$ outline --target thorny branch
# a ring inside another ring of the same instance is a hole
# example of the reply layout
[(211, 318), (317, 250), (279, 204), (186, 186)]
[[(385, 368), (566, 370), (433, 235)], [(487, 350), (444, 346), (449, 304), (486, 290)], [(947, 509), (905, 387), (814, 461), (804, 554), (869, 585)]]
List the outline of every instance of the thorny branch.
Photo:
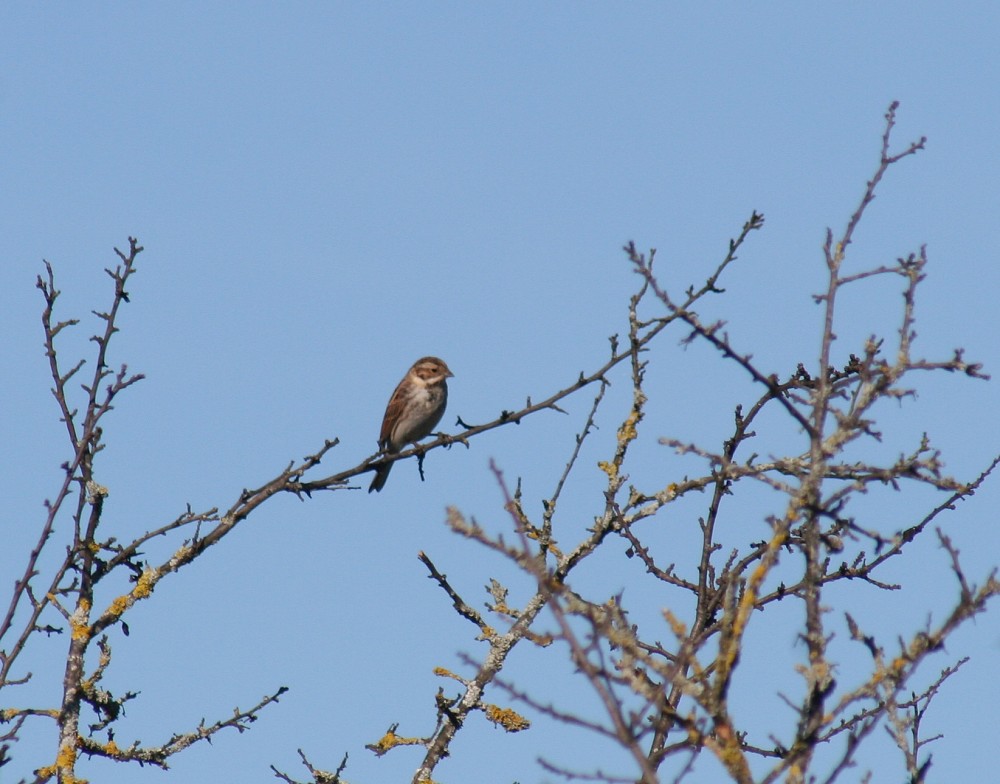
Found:
[[(85, 664), (93, 643), (117, 624), (127, 633), (124, 617), (133, 604), (149, 597), (162, 579), (182, 569), (220, 541), (268, 499), (285, 492), (308, 498), (314, 491), (347, 489), (349, 480), (376, 467), (381, 462), (424, 456), (428, 451), (461, 443), (468, 447), (471, 438), (545, 410), (560, 411), (559, 402), (594, 383), (604, 386), (606, 373), (631, 356), (613, 349), (607, 361), (591, 373), (581, 373), (571, 384), (536, 403), (529, 398), (522, 408), (501, 412), (493, 421), (471, 426), (458, 419), (463, 431), (456, 435), (446, 435), (396, 455), (376, 455), (351, 468), (320, 479), (305, 479), (339, 442), (327, 439), (318, 451), (288, 465), (274, 478), (255, 489), (246, 489), (222, 512), (215, 508), (197, 512), (188, 507), (183, 514), (125, 543), (98, 535), (108, 491), (94, 479), (94, 458), (103, 448), (102, 420), (120, 393), (144, 377), (130, 373), (124, 364), (115, 372), (108, 365), (109, 349), (123, 304), (129, 303), (129, 283), (142, 247), (131, 237), (127, 254), (115, 249), (121, 264), (105, 271), (114, 282), (114, 295), (109, 310), (93, 312), (104, 326), (92, 339), (97, 348), (92, 377), (81, 386), (86, 396), (76, 407), (71, 383), (87, 362), (82, 359), (64, 371), (55, 344), (63, 330), (79, 325), (79, 320), (55, 321), (55, 308), (59, 295), (52, 266), (46, 263), (46, 275), (36, 282), (45, 302), (42, 320), (54, 394), (71, 446), (71, 457), (64, 465), (64, 478), (54, 498), (46, 503), (46, 518), (21, 577), (17, 581), (0, 628), (0, 690), (24, 683), (31, 675), (14, 676), (13, 670), (34, 633), (62, 633), (62, 627), (42, 623), (43, 614), (55, 610), (71, 631), (61, 708), (6, 710), (1, 718), (14, 723), (5, 740), (15, 740), (27, 717), (44, 716), (54, 720), (60, 732), (60, 753), (50, 775), (73, 776), (79, 751), (100, 754), (101, 743), (84, 734), (80, 724), (81, 710), (89, 705), (104, 717), (96, 726), (110, 733), (110, 725), (119, 718), (125, 697), (93, 705), (85, 687)], [(56, 518), (74, 496), (73, 539), (64, 561), (49, 577), (43, 591), (33, 587), (42, 577), (38, 565), (43, 550), (52, 540)], [(171, 556), (158, 564), (145, 561), (141, 550), (148, 541), (183, 530), (191, 532)], [(105, 604), (100, 603), (94, 589), (121, 569), (129, 574), (134, 587)], [(157, 754), (136, 749), (131, 757), (120, 756), (111, 740), (111, 751), (104, 756), (149, 761)], [(665, 328), (669, 320), (662, 319), (645, 327), (644, 344)], [(179, 750), (175, 743), (163, 748)]]
[[(94, 479), (94, 458), (103, 448), (102, 421), (118, 394), (143, 378), (142, 374), (129, 374), (126, 365), (113, 372), (108, 365), (108, 354), (122, 305), (129, 302), (129, 283), (142, 247), (131, 237), (127, 254), (115, 249), (122, 264), (106, 271), (115, 284), (111, 308), (93, 313), (104, 325), (92, 339), (97, 347), (93, 376), (82, 387), (86, 397), (75, 407), (70, 383), (86, 365), (82, 359), (64, 372), (55, 345), (62, 330), (79, 325), (78, 320), (54, 321), (58, 295), (53, 268), (46, 262), (46, 277), (37, 280), (44, 299), (43, 327), (55, 398), (70, 442), (72, 458), (64, 464), (64, 479), (54, 498), (46, 503), (46, 520), (15, 589), (0, 629), (0, 689), (15, 687), (32, 676), (15, 676), (12, 671), (34, 633), (62, 633), (62, 626), (41, 623), (42, 616), (55, 610), (70, 631), (62, 706), (58, 709), (9, 709), (1, 717), (13, 725), (3, 740), (16, 740), (26, 718), (40, 716), (52, 719), (60, 731), (60, 750), (57, 763), (41, 771), (66, 778), (73, 776), (80, 751), (122, 760), (153, 761), (159, 751), (134, 748), (124, 756), (113, 741), (112, 726), (122, 715), (122, 705), (136, 695), (130, 693), (118, 698), (88, 690), (85, 669), (90, 649), (116, 624), (127, 634), (126, 614), (135, 603), (150, 597), (161, 580), (185, 567), (222, 539), (268, 499), (285, 492), (308, 498), (314, 491), (347, 489), (350, 478), (374, 469), (382, 461), (422, 457), (430, 451), (462, 442), (468, 448), (471, 438), (545, 410), (561, 411), (559, 402), (596, 382), (600, 386), (593, 412), (601, 402), (608, 372), (622, 362), (632, 361), (674, 318), (659, 318), (640, 324), (633, 315), (629, 351), (620, 351), (615, 337), (609, 358), (593, 372), (580, 374), (570, 385), (534, 403), (530, 397), (520, 409), (502, 411), (494, 420), (474, 426), (458, 420), (463, 430), (455, 435), (445, 435), (396, 455), (376, 455), (347, 470), (319, 479), (306, 478), (339, 442), (327, 439), (317, 452), (288, 464), (276, 477), (256, 488), (243, 490), (223, 513), (216, 508), (198, 512), (191, 509), (127, 542), (99, 535), (107, 490)], [(62, 564), (50, 576), (43, 592), (32, 587), (42, 577), (38, 565), (42, 551), (52, 539), (56, 518), (74, 496), (73, 541)], [(171, 556), (158, 564), (145, 561), (141, 550), (148, 541), (184, 530), (191, 532)], [(122, 569), (129, 575), (134, 587), (106, 603), (99, 602), (95, 589)], [(516, 634), (505, 639), (519, 639), (525, 635), (543, 645), (544, 637), (527, 631), (541, 603), (532, 611), (521, 611), (515, 623)], [(100, 716), (95, 728), (109, 735), (106, 744), (83, 732), (80, 713), (88, 706)], [(110, 653), (103, 653), (98, 675), (107, 667)], [(537, 535), (555, 551), (542, 526)], [(183, 747), (169, 742), (162, 748), (173, 753)], [(504, 643), (498, 646), (497, 667), (502, 663)], [(475, 700), (468, 700), (468, 708), (485, 709)], [(214, 725), (198, 732), (214, 732), (226, 725)], [(577, 453), (589, 429), (589, 424), (578, 440)], [(552, 512), (558, 499), (558, 490), (552, 497)], [(487, 715), (507, 717), (490, 709)], [(709, 286), (692, 301), (713, 288)]]
[[(114, 740), (114, 726), (124, 714), (124, 705), (138, 695), (130, 691), (116, 697), (99, 685), (111, 661), (111, 650), (105, 630), (116, 623), (128, 634), (123, 615), (138, 600), (148, 597), (159, 575), (140, 560), (140, 547), (150, 539), (189, 526), (218, 521), (215, 510), (195, 514), (190, 508), (178, 518), (123, 545), (99, 534), (108, 490), (95, 480), (95, 457), (104, 449), (103, 422), (121, 392), (144, 378), (141, 374), (130, 374), (125, 364), (113, 371), (109, 363), (109, 351), (123, 305), (129, 302), (129, 283), (142, 247), (131, 237), (127, 253), (115, 248), (120, 264), (105, 271), (115, 284), (112, 302), (107, 311), (93, 311), (102, 326), (90, 340), (97, 346), (91, 376), (80, 385), (84, 395), (78, 406), (71, 381), (79, 377), (87, 362), (81, 359), (64, 372), (55, 345), (63, 330), (79, 325), (78, 320), (55, 321), (55, 309), (59, 295), (52, 266), (46, 262), (46, 275), (36, 281), (44, 300), (42, 323), (54, 395), (69, 441), (71, 458), (63, 464), (63, 478), (54, 497), (45, 503), (46, 513), (36, 545), (32, 549), (21, 577), (15, 582), (9, 605), (0, 625), (0, 690), (9, 690), (30, 681), (32, 673), (16, 674), (15, 669), (35, 635), (62, 634), (68, 627), (67, 652), (60, 706), (0, 709), (0, 721), (11, 726), (0, 737), (3, 759), (9, 759), (10, 743), (16, 742), (27, 719), (46, 718), (57, 728), (59, 749), (53, 764), (41, 766), (36, 773), (39, 782), (55, 777), (63, 781), (75, 781), (78, 754), (166, 766), (168, 757), (228, 727), (244, 731), (266, 705), (277, 701), (284, 687), (246, 711), (235, 711), (233, 717), (178, 734), (159, 747), (119, 746)], [(71, 518), (71, 537), (62, 560), (47, 576), (40, 567), (43, 550), (53, 541), (57, 519), (65, 510)], [(101, 610), (96, 589), (119, 566), (131, 574), (134, 588)], [(87, 674), (89, 653), (95, 649), (100, 653), (94, 670)], [(88, 709), (97, 719), (87, 730), (81, 720)], [(42, 618), (55, 612), (61, 620), (59, 626), (44, 622)], [(106, 733), (107, 740), (98, 739), (97, 733)]]
[[(471, 712), (483, 709), (483, 692), (486, 685), (494, 681), (514, 646), (523, 639), (538, 641), (537, 634), (532, 633), (531, 625), (542, 609), (553, 604), (553, 585), (562, 585), (574, 568), (598, 548), (620, 524), (620, 510), (614, 497), (628, 479), (621, 469), (642, 418), (646, 397), (641, 388), (646, 364), (639, 358), (656, 335), (680, 316), (672, 314), (643, 321), (638, 314), (639, 305), (651, 287), (644, 284), (630, 302), (628, 347), (620, 353), (618, 338), (611, 340), (611, 358), (599, 372), (587, 377), (588, 381), (602, 380), (602, 387), (576, 441), (563, 475), (568, 476), (579, 456), (583, 442), (592, 429), (597, 410), (604, 398), (605, 374), (625, 358), (629, 361), (633, 383), (633, 405), (618, 431), (617, 447), (611, 459), (600, 464), (614, 489), (606, 492), (608, 502), (603, 515), (594, 526), (590, 537), (566, 554), (555, 548), (551, 533), (551, 523), (564, 482), (560, 481), (546, 504), (541, 525), (532, 524), (521, 508), (520, 491), (511, 496), (503, 485), (498, 468), (494, 470), (507, 499), (505, 506), (517, 532), (518, 544), (510, 544), (501, 539), (491, 539), (475, 521), (468, 521), (455, 510), (450, 511), (448, 521), (453, 530), (505, 555), (534, 576), (539, 590), (516, 612), (498, 602), (493, 605), (501, 615), (517, 619), (505, 634), (486, 635), (490, 648), (482, 660), (474, 677), (463, 681), (464, 692), (439, 713), (435, 733), (422, 741), (428, 752), (413, 778), (414, 782), (429, 781), (436, 766), (448, 755), (451, 741)], [(707, 294), (719, 291), (716, 285), (722, 272), (736, 257), (736, 252), (751, 230), (763, 224), (757, 215), (748, 225), (739, 239), (732, 242), (728, 254), (703, 287), (688, 292), (685, 306), (690, 307)], [(436, 569), (430, 574), (443, 586), (457, 612), (483, 629), (485, 622), (476, 614), (472, 616), (466, 601), (457, 599), (454, 590), (438, 577)], [(399, 744), (384, 741), (378, 743), (381, 753)], [(630, 732), (620, 723), (614, 733), (623, 738)], [(647, 780), (652, 781), (654, 768), (649, 767)], [(497, 598), (498, 590), (494, 582), (493, 595)]]
[[(475, 672), (458, 701), (464, 706), (451, 723), (441, 718), (413, 782), (427, 781), (448, 750), (454, 731), (481, 702), (484, 688), (492, 682), (540, 716), (615, 741), (633, 765), (633, 773), (585, 772), (542, 759), (543, 769), (569, 779), (601, 782), (681, 780), (692, 770), (701, 750), (713, 754), (733, 782), (835, 780), (854, 765), (859, 746), (881, 725), (901, 749), (910, 781), (923, 782), (931, 757), (921, 758), (920, 722), (941, 685), (959, 666), (946, 667), (940, 678), (922, 692), (901, 696), (929, 655), (940, 651), (953, 631), (983, 610), (1000, 592), (994, 572), (976, 586), (965, 577), (956, 549), (941, 531), (938, 535), (960, 589), (954, 608), (940, 624), (919, 630), (892, 655), (847, 614), (848, 635), (871, 654), (871, 675), (855, 685), (838, 684), (830, 642), (835, 633), (826, 608), (830, 583), (855, 580), (873, 590), (905, 590), (879, 577), (883, 567), (960, 501), (971, 497), (1000, 462), (1000, 455), (971, 483), (943, 475), (939, 453), (928, 439), (885, 464), (856, 459), (847, 450), (865, 439), (883, 441), (871, 409), (881, 399), (907, 400), (914, 390), (903, 382), (916, 371), (947, 371), (985, 380), (980, 364), (967, 362), (959, 348), (950, 359), (930, 360), (914, 356), (917, 291), (927, 260), (925, 250), (863, 272), (843, 273), (848, 248), (880, 181), (892, 165), (924, 148), (924, 138), (895, 154), (890, 144), (897, 106), (893, 103), (887, 114), (878, 168), (837, 242), (830, 231), (823, 251), (829, 281), (815, 302), (822, 304), (815, 370), (799, 364), (786, 375), (759, 366), (718, 323), (705, 323), (695, 308), (704, 294), (722, 292), (717, 283), (750, 233), (764, 225), (762, 216), (754, 212), (707, 283), (675, 299), (654, 273), (654, 252), (643, 254), (631, 242), (624, 250), (643, 283), (630, 308), (630, 344), (620, 355), (613, 341), (613, 358), (631, 360), (634, 401), (621, 420), (612, 454), (598, 464), (607, 476), (604, 505), (588, 535), (564, 553), (553, 545), (559, 526), (555, 504), (580, 456), (582, 441), (594, 426), (601, 396), (596, 400), (552, 496), (541, 503), (541, 524), (534, 522), (519, 488), (511, 495), (499, 469), (493, 467), (515, 539), (493, 534), (455, 510), (448, 512), (451, 529), (503, 557), (520, 569), (536, 590), (524, 608), (535, 618), (542, 604), (557, 624), (551, 635), (565, 644), (571, 666), (604, 705), (604, 721), (574, 714), (499, 677), (496, 642), (487, 635), (490, 651), (479, 663), (465, 659)], [(627, 456), (643, 419), (646, 330), (662, 328), (676, 320), (690, 330), (686, 340), (704, 340), (718, 350), (721, 358), (742, 368), (760, 391), (755, 400), (736, 406), (732, 430), (719, 450), (665, 438), (680, 455), (696, 455), (708, 464), (707, 474), (680, 478), (654, 490), (627, 487)], [(740, 661), (749, 628), (771, 604), (789, 600), (801, 605), (805, 659), (796, 667), (804, 685), (799, 701), (787, 699), (797, 718), (785, 737), (752, 742), (753, 726), (740, 727), (729, 710), (729, 691), (740, 686)], [(575, 568), (610, 541), (609, 535), (623, 538), (650, 578), (663, 586), (663, 618), (672, 640), (662, 643), (629, 620), (623, 596), (587, 598), (573, 587)], [(890, 273), (903, 279), (903, 308), (893, 349), (875, 335), (841, 367), (831, 365), (839, 289)], [(661, 563), (646, 524), (679, 498), (711, 490), (700, 524), (702, 552), (694, 575), (684, 566)], [(900, 532), (881, 531), (848, 510), (874, 486), (902, 490), (906, 481), (949, 493), (947, 498)], [(725, 546), (720, 525), (747, 479), (783, 498), (783, 508), (766, 518), (767, 535), (757, 542)], [(745, 449), (765, 437), (763, 414), (776, 408), (795, 424), (800, 441), (763, 461)], [(483, 629), (487, 621), (457, 600), (457, 589), (439, 580), (457, 611)], [(665, 313), (643, 322), (636, 308), (648, 291)], [(523, 620), (528, 614), (506, 606), (506, 588), (498, 589), (505, 601), (493, 603), (499, 616)], [(502, 656), (530, 631), (515, 625), (505, 638)], [(675, 757), (678, 762), (668, 774), (661, 766)], [(869, 541), (875, 555), (861, 548)]]
[[(350, 480), (386, 462), (423, 456), (546, 410), (561, 411), (561, 401), (596, 383), (597, 392), (559, 479), (536, 520), (518, 485), (512, 493), (497, 466), (493, 467), (513, 539), (492, 533), (454, 508), (447, 513), (451, 530), (510, 561), (528, 581), (530, 597), (520, 606), (510, 606), (507, 587), (491, 578), (486, 615), (422, 552), (419, 558), (458, 614), (474, 626), (487, 651), (464, 662), (469, 673), (435, 670), (455, 693), (440, 688), (434, 700), (434, 729), (429, 735), (403, 736), (395, 724), (368, 748), (380, 756), (403, 745), (423, 749), (413, 782), (429, 782), (461, 728), (477, 713), (510, 733), (528, 729), (528, 718), (485, 699), (493, 684), (540, 716), (615, 741), (632, 772), (582, 771), (545, 759), (543, 768), (571, 780), (654, 782), (685, 779), (707, 751), (734, 782), (835, 780), (855, 764), (857, 748), (882, 726), (900, 750), (910, 780), (923, 782), (931, 760), (919, 729), (929, 706), (955, 664), (922, 692), (908, 687), (927, 658), (1000, 592), (994, 572), (978, 583), (966, 578), (957, 550), (939, 526), (938, 537), (958, 586), (958, 600), (944, 619), (889, 647), (847, 614), (838, 628), (827, 611), (829, 584), (853, 580), (868, 590), (906, 590), (883, 577), (883, 566), (963, 500), (972, 496), (1000, 462), (1000, 455), (971, 483), (944, 475), (939, 454), (926, 436), (887, 464), (859, 459), (848, 450), (868, 439), (882, 441), (872, 409), (879, 400), (910, 400), (914, 371), (946, 371), (987, 379), (979, 364), (967, 362), (961, 349), (942, 361), (914, 356), (917, 293), (927, 262), (925, 249), (889, 264), (846, 273), (847, 249), (888, 168), (923, 148), (923, 138), (894, 154), (890, 145), (897, 105), (887, 112), (879, 165), (837, 242), (829, 230), (823, 252), (828, 281), (815, 300), (822, 308), (814, 368), (763, 369), (720, 322), (706, 323), (698, 311), (707, 295), (724, 293), (719, 281), (764, 217), (754, 211), (705, 283), (676, 297), (654, 270), (655, 250), (644, 255), (630, 242), (624, 250), (641, 283), (629, 303), (627, 341), (613, 336), (608, 359), (564, 388), (475, 426), (458, 419), (460, 430), (394, 455), (379, 454), (327, 477), (313, 478), (317, 468), (339, 441), (328, 440), (313, 454), (287, 464), (272, 480), (239, 494), (223, 511), (191, 509), (125, 543), (100, 533), (108, 491), (95, 480), (94, 460), (103, 447), (102, 422), (120, 393), (143, 377), (107, 365), (108, 350), (141, 246), (133, 239), (113, 271), (114, 297), (97, 335), (95, 367), (77, 407), (71, 383), (86, 366), (82, 359), (64, 371), (56, 352), (56, 338), (79, 322), (54, 320), (58, 293), (50, 264), (37, 282), (45, 302), (43, 325), (55, 399), (71, 445), (63, 476), (0, 626), (0, 690), (15, 688), (32, 676), (15, 668), (32, 638), (70, 632), (60, 705), (0, 710), (0, 765), (27, 720), (49, 719), (59, 731), (59, 751), (53, 764), (39, 769), (38, 779), (74, 780), (79, 754), (167, 767), (167, 758), (229, 726), (242, 732), (285, 688), (227, 719), (175, 735), (159, 747), (118, 746), (112, 732), (133, 692), (115, 696), (100, 685), (112, 657), (107, 631), (118, 624), (127, 635), (126, 613), (165, 578), (191, 563), (271, 498), (288, 492), (304, 499), (319, 491), (350, 489)], [(645, 379), (654, 339), (676, 321), (688, 341), (703, 340), (748, 377), (756, 391), (750, 400), (735, 405), (731, 432), (718, 449), (667, 437), (660, 442), (706, 466), (704, 471), (645, 489), (630, 485), (628, 471), (648, 403)], [(755, 738), (754, 725), (740, 726), (730, 708), (730, 694), (743, 686), (740, 664), (749, 631), (776, 602), (801, 606), (805, 659), (796, 667), (803, 685), (799, 699), (785, 698), (796, 716), (782, 737)], [(608, 448), (590, 439), (606, 401), (605, 392), (618, 365), (629, 368), (632, 401), (621, 415), (613, 444), (598, 464), (607, 479), (593, 524), (576, 544), (556, 543), (572, 531), (558, 511), (568, 481), (588, 450)], [(840, 289), (888, 274), (903, 281), (903, 310), (891, 349), (875, 334), (842, 367), (831, 364)], [(555, 657), (559, 650), (604, 706), (602, 719), (578, 716), (499, 677), (512, 652), (524, 639)], [(624, 594), (589, 596), (578, 584), (579, 567), (619, 538), (655, 589), (661, 622), (632, 621)], [(856, 512), (859, 497), (880, 486), (902, 490), (907, 482), (946, 492), (949, 497), (900, 532), (886, 531)], [(702, 499), (700, 556), (695, 563), (663, 562), (652, 522), (683, 498)], [(762, 487), (779, 501), (758, 532), (734, 541), (726, 515), (739, 516), (733, 500), (748, 487)], [(842, 628), (871, 665), (869, 675), (854, 684), (839, 684), (831, 641)], [(39, 563), (64, 508), (72, 519), (72, 538), (61, 565), (44, 578)], [(152, 539), (181, 532), (188, 537), (161, 563), (146, 562), (141, 548)], [(128, 574), (134, 587), (108, 602), (94, 592), (111, 574)], [(340, 783), (347, 756), (333, 773), (315, 767), (298, 751), (314, 784)], [(794, 426), (792, 440), (768, 440), (772, 411)], [(80, 722), (86, 710), (97, 718), (88, 729)], [(552, 630), (540, 628), (543, 615), (555, 622)], [(295, 780), (272, 767), (276, 779)]]
[[(332, 772), (322, 770), (313, 766), (303, 751), (299, 748), (298, 753), (302, 764), (312, 776), (311, 784), (345, 784), (341, 776), (347, 765), (348, 755), (344, 755), (336, 771)], [(296, 780), (282, 772), (272, 765), (271, 770), (275, 773), (275, 777), (289, 784), (301, 784)]]

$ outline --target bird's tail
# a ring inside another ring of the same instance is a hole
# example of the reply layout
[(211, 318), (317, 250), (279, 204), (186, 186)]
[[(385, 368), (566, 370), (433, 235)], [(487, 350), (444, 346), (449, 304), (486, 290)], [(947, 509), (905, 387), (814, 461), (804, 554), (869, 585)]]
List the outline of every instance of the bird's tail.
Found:
[(392, 467), (392, 462), (383, 465), (377, 468), (368, 492), (370, 493), (374, 491), (377, 492), (381, 491), (385, 484)]

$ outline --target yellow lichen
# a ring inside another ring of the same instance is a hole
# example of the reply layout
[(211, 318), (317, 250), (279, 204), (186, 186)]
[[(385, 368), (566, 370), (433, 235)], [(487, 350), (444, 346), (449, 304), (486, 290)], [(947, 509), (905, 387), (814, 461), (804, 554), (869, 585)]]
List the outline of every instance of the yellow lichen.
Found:
[(137, 601), (146, 598), (151, 595), (158, 576), (158, 571), (154, 569), (146, 569), (139, 578), (136, 585), (131, 592), (117, 597), (110, 602), (105, 614), (113, 617), (119, 617)]
[(440, 677), (444, 677), (453, 679), (461, 682), (462, 680), (459, 676), (447, 669), (443, 667), (438, 666), (433, 669), (434, 674)]
[(82, 597), (78, 603), (76, 609), (70, 619), (71, 637), (75, 640), (85, 640), (89, 638), (91, 634), (91, 629), (89, 623), (89, 619), (91, 607), (90, 601)]
[(57, 776), (61, 784), (88, 784), (87, 780), (78, 778), (73, 774), (77, 757), (77, 751), (75, 743), (65, 743), (60, 748), (55, 764), (39, 769), (36, 773), (38, 779), (44, 781)]
[(600, 470), (607, 474), (610, 480), (614, 481), (618, 475), (618, 466), (612, 462), (604, 461), (599, 461), (597, 465)]
[(636, 426), (642, 418), (641, 413), (634, 409), (618, 431), (618, 440), (620, 444), (631, 442), (637, 438), (637, 433)]
[(131, 594), (127, 594), (115, 598), (110, 604), (106, 613), (114, 617), (118, 617), (135, 602)]
[(55, 766), (61, 770), (70, 769), (75, 765), (77, 754), (75, 744), (65, 743), (60, 747)]
[(136, 599), (140, 599), (147, 598), (152, 592), (159, 575), (157, 570), (149, 568), (144, 570), (132, 592)]
[(486, 718), (493, 723), (502, 727), (506, 732), (518, 732), (526, 729), (530, 727), (530, 721), (511, 709), (507, 709), (491, 704), (487, 704), (484, 708)]
[(180, 565), (189, 561), (191, 557), (192, 549), (189, 545), (183, 545), (174, 554), (170, 561), (171, 568), (175, 569), (179, 567)]
[(378, 754), (382, 754), (397, 746), (404, 745), (418, 745), (422, 743), (421, 739), (398, 736), (391, 728), (377, 743), (367, 747)]
[(393, 732), (387, 732), (375, 745), (379, 750), (386, 751), (397, 745), (397, 735)]
[(547, 647), (552, 644), (554, 637), (550, 634), (538, 634), (528, 631), (525, 634), (526, 639), (540, 647)]

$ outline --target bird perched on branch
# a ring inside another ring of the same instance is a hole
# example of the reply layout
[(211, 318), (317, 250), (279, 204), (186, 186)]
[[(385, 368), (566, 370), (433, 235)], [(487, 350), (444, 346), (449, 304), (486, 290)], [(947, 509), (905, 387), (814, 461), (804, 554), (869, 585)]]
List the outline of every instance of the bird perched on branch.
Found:
[[(447, 402), (447, 378), (454, 376), (445, 362), (439, 358), (427, 356), (416, 361), (393, 392), (386, 409), (378, 441), (380, 450), (386, 454), (395, 454), (403, 450), (407, 444), (415, 443), (429, 435), (442, 418)], [(389, 462), (377, 468), (368, 492), (381, 490), (384, 486), (393, 464)]]

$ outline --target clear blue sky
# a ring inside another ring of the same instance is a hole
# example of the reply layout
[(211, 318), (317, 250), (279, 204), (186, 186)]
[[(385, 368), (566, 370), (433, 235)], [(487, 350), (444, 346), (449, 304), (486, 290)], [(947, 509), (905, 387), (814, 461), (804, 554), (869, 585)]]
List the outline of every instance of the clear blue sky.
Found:
[[(856, 238), (853, 264), (871, 267), (927, 246), (931, 264), (918, 315), (919, 352), (942, 359), (956, 345), (1000, 373), (996, 325), (1000, 97), (999, 10), (992, 2), (702, 3), (194, 3), (7, 4), (0, 11), (0, 276), (4, 514), (0, 582), (6, 592), (22, 564), (67, 455), (42, 352), (36, 277), (47, 258), (57, 270), (63, 317), (84, 316), (109, 301), (105, 268), (133, 234), (146, 246), (112, 358), (149, 378), (122, 398), (109, 423), (99, 478), (111, 490), (105, 517), (123, 539), (194, 509), (223, 506), (336, 435), (343, 443), (326, 458), (332, 473), (371, 454), (388, 394), (412, 360), (427, 353), (443, 356), (455, 372), (447, 424), (482, 421), (565, 386), (606, 358), (608, 334), (623, 331), (627, 299), (637, 282), (619, 249), (627, 239), (659, 250), (661, 273), (675, 292), (704, 279), (754, 208), (767, 216), (710, 310), (761, 364), (783, 375), (814, 357), (824, 230), (844, 226), (876, 164), (885, 108), (900, 100), (896, 145), (927, 135), (927, 150), (893, 169)], [(118, 738), (156, 743), (285, 684), (292, 690), (245, 735), (225, 734), (174, 759), (175, 775), (94, 762), (88, 777), (105, 782), (270, 781), (269, 763), (298, 775), (296, 747), (331, 769), (348, 750), (350, 781), (409, 781), (419, 753), (402, 749), (379, 760), (362, 748), (397, 720), (404, 735), (431, 732), (436, 665), (461, 669), (457, 652), (482, 653), (415, 557), (424, 549), (472, 603), (486, 601), (481, 585), (510, 570), (442, 525), (447, 504), (498, 528), (504, 523), (489, 457), (524, 484), (532, 511), (551, 492), (591, 397), (570, 404), (570, 417), (546, 414), (426, 460), (427, 482), (420, 484), (413, 464), (398, 465), (380, 497), (357, 492), (272, 502), (186, 573), (168, 580), (129, 618), (132, 636), (114, 635), (113, 690), (140, 689)], [(698, 468), (655, 444), (660, 435), (718, 443), (750, 389), (705, 348), (680, 349), (677, 334), (663, 337), (653, 361), (650, 409), (632, 478), (650, 489)], [(995, 771), (1000, 624), (996, 610), (961, 632), (928, 673), (966, 654), (975, 657), (935, 702), (926, 721), (947, 737), (933, 748), (938, 781), (986, 781)], [(889, 416), (888, 455), (905, 450), (925, 428), (944, 451), (948, 471), (968, 480), (1000, 447), (996, 383), (923, 378), (919, 399)], [(441, 781), (549, 781), (532, 762), (539, 754), (587, 768), (580, 737), (546, 725), (511, 738), (480, 722), (460, 736)], [(628, 400), (622, 376), (563, 512), (569, 542), (601, 508), (598, 470)], [(940, 550), (928, 544), (898, 577), (913, 592), (914, 616), (889, 608), (885, 629), (911, 632), (955, 595)], [(975, 580), (998, 561), (997, 479), (947, 522)], [(892, 329), (900, 298), (877, 284), (846, 298), (840, 350), (846, 357), (870, 331)], [(15, 751), (10, 780), (51, 759), (51, 738), (31, 735)], [(878, 782), (900, 780), (896, 754), (880, 740), (866, 761)], [(927, 507), (899, 500), (878, 524), (895, 531)], [(793, 722), (771, 692), (750, 701), (777, 728)], [(511, 661), (510, 679), (533, 688), (533, 653)], [(87, 350), (93, 319), (65, 343), (65, 357)], [(23, 702), (54, 702), (58, 684), (40, 684)], [(588, 710), (582, 687), (550, 696)], [(762, 517), (749, 516), (745, 542), (763, 535)], [(795, 653), (793, 632), (769, 644)], [(696, 527), (695, 507), (674, 526)], [(176, 545), (153, 543), (151, 557)], [(528, 589), (512, 581), (515, 602)]]

